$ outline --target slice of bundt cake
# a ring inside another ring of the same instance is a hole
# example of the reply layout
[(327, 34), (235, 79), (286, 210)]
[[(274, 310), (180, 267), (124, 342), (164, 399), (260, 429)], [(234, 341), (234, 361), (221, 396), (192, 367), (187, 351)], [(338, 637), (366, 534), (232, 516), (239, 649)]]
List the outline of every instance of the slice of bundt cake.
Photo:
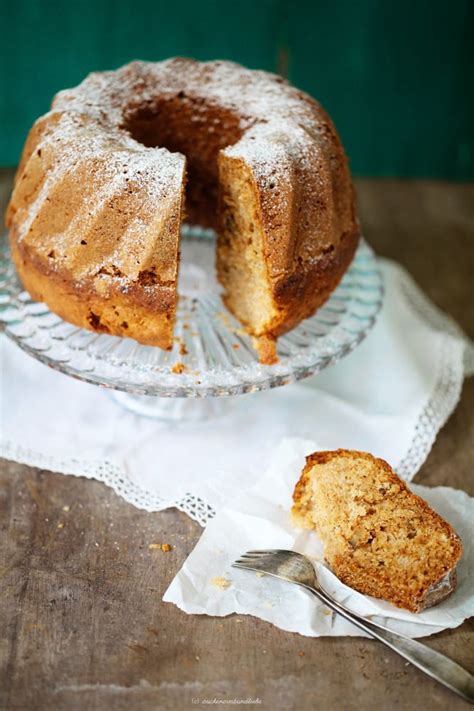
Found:
[(412, 493), (386, 462), (367, 453), (340, 449), (335, 451), (317, 452), (309, 456), (293, 495), (294, 504), (292, 511), (296, 525), (315, 530), (325, 546), (325, 557), (332, 570), (343, 583), (365, 594), (384, 599), (413, 612), (418, 612), (441, 601), (453, 591), (456, 583), (455, 567), (462, 554), (462, 544), (452, 527), (444, 520), (420, 497)]

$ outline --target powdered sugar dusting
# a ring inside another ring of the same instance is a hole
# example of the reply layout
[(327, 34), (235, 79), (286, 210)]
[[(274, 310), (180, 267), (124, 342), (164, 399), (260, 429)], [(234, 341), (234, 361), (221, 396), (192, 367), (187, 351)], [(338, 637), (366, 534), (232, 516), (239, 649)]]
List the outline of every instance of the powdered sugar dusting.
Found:
[[(295, 141), (295, 130), (300, 125), (317, 135), (321, 121), (328, 120), (318, 103), (277, 76), (263, 71), (249, 70), (231, 62), (223, 61), (200, 63), (185, 59), (171, 59), (159, 63), (133, 62), (114, 72), (92, 73), (76, 88), (59, 92), (53, 104), (53, 109), (87, 115), (119, 140), (131, 146), (136, 143), (121, 127), (129, 107), (152, 103), (158, 97), (173, 97), (179, 94), (196, 101), (196, 112), (202, 102), (230, 111), (238, 116), (241, 129), (246, 132), (242, 140), (230, 149), (230, 154), (253, 160), (256, 168), (261, 164), (266, 171), (270, 162), (276, 170), (280, 165), (281, 150), (274, 155), (273, 147), (280, 145), (283, 138), (293, 133), (292, 150), (301, 158), (314, 140), (302, 129)], [(253, 144), (261, 140), (259, 155), (259, 147)]]
[[(247, 69), (227, 61), (201, 63), (186, 59), (171, 59), (160, 63), (133, 62), (115, 71), (92, 73), (78, 87), (61, 91), (53, 101), (51, 112), (37, 122), (37, 134), (28, 140), (33, 152), (22, 168), (37, 182), (29, 191), (16, 184), (14, 218), (18, 240), (30, 240), (35, 251), (47, 258), (54, 252), (55, 266), (71, 268), (77, 280), (107, 273), (108, 278), (135, 280), (141, 269), (148, 270), (150, 262), (161, 281), (171, 283), (176, 281), (179, 226), (176, 222), (185, 178), (186, 156), (163, 147), (149, 147), (132, 137), (129, 120), (142, 110), (158, 117), (166, 101), (187, 100), (189, 121), (203, 123), (210, 132), (221, 132), (221, 156), (244, 162), (258, 186), (262, 225), (266, 236), (265, 255), (269, 277), (274, 280), (300, 273), (303, 265), (311, 266), (336, 247), (344, 235), (353, 235), (356, 229), (352, 187), (345, 157), (332, 123), (318, 103), (276, 75)], [(49, 204), (57, 186), (69, 185), (54, 207)], [(229, 132), (225, 117), (227, 111), (237, 129)], [(40, 224), (45, 215), (51, 216), (45, 231)], [(84, 190), (77, 189), (83, 180)]]
[[(237, 119), (242, 132), (240, 140), (223, 150), (225, 155), (242, 159), (251, 167), (255, 177), (264, 189), (276, 181), (288, 182), (288, 176), (297, 172), (310, 200), (317, 191), (324, 196), (328, 180), (328, 169), (324, 166), (336, 156), (343, 168), (345, 160), (335, 132), (328, 117), (317, 102), (276, 75), (261, 71), (250, 70), (229, 61), (199, 62), (187, 59), (176, 58), (157, 63), (135, 61), (115, 71), (91, 73), (78, 87), (61, 91), (53, 101), (52, 114), (62, 113), (50, 139), (61, 143), (65, 167), (68, 162), (67, 153), (90, 157), (108, 155), (112, 158), (107, 170), (111, 175), (127, 166), (131, 177), (138, 185), (146, 179), (151, 199), (157, 199), (167, 184), (170, 188), (183, 178), (182, 157), (175, 154), (175, 160), (170, 160), (170, 152), (164, 148), (148, 148), (134, 139), (125, 128), (128, 113), (137, 107), (151, 105), (159, 98), (185, 97), (192, 102), (197, 116), (204, 106), (214, 106), (231, 112)], [(285, 200), (285, 190), (273, 196), (273, 202), (282, 206)]]
[[(181, 194), (185, 168), (185, 157), (162, 148), (148, 148), (136, 142), (124, 132), (112, 127), (107, 131), (86, 114), (66, 111), (58, 112), (54, 108), (50, 115), (56, 118), (43, 134), (24, 168), (23, 175), (33, 174), (40, 183), (40, 190), (32, 201), (26, 193), (23, 199), (21, 181), (16, 189), (17, 207), (16, 223), (19, 241), (31, 242), (37, 252), (45, 257), (53, 254), (55, 267), (73, 268), (78, 281), (112, 264), (129, 278), (134, 280), (150, 256), (150, 230), (154, 230), (153, 247), (159, 254), (161, 237), (157, 225), (157, 219), (162, 221), (170, 214)], [(112, 248), (105, 239), (96, 239), (93, 244), (86, 236), (99, 226), (108, 205), (112, 208), (119, 200), (121, 204), (115, 214), (122, 213), (122, 239), (120, 245)], [(37, 226), (46, 210), (55, 210), (54, 197), (55, 186), (67, 184), (68, 180), (77, 187), (70, 199), (67, 190), (62, 190), (61, 212), (70, 214), (70, 221), (56, 233), (49, 224), (47, 235)], [(159, 266), (162, 280), (176, 278), (176, 267)], [(131, 233), (134, 237), (133, 247), (126, 256), (122, 247)], [(85, 174), (88, 178), (82, 189), (77, 184)], [(78, 247), (78, 235), (84, 238)]]
[(73, 110), (93, 116), (98, 121), (115, 126), (122, 124), (124, 108), (132, 104), (152, 101), (158, 96), (173, 96), (181, 92), (189, 97), (199, 99), (232, 111), (238, 114), (244, 129), (257, 120), (265, 123), (282, 119), (294, 122), (302, 121), (315, 126), (315, 112), (321, 109), (317, 103), (276, 75), (261, 71), (249, 70), (231, 62), (221, 61), (201, 63), (186, 59), (171, 59), (159, 63), (133, 62), (114, 72), (92, 73), (76, 88), (59, 92), (52, 107), (59, 110)]

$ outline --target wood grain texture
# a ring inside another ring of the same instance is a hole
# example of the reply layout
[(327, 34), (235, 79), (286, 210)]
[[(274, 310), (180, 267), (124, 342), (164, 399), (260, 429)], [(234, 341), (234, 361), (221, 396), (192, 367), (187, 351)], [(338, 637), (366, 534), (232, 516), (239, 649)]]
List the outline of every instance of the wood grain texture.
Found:
[[(234, 615), (223, 619), (187, 615), (160, 600), (167, 586), (197, 541), (202, 529), (185, 515), (174, 510), (152, 514), (132, 508), (101, 483), (37, 470), (5, 461), (0, 467), (0, 617), (1, 709), (39, 709), (148, 711), (189, 708), (194, 699), (260, 698), (259, 708), (337, 711), (369, 711), (428, 708), (433, 711), (466, 709), (468, 705), (377, 644), (366, 639), (310, 639), (282, 632), (255, 618)], [(437, 304), (452, 314), (467, 331), (473, 336), (472, 279), (474, 272), (474, 186), (391, 181), (358, 181), (360, 212), (366, 236), (379, 252), (402, 262)], [(474, 456), (474, 381), (466, 382), (459, 406), (440, 434), (416, 481), (429, 485), (450, 484), (474, 493), (472, 479)], [(426, 640), (428, 644), (473, 670), (473, 624), (467, 621), (461, 627)], [(0, 200), (7, 195), (11, 173), (0, 171)], [(169, 542), (173, 549), (168, 553), (148, 549), (149, 543)]]

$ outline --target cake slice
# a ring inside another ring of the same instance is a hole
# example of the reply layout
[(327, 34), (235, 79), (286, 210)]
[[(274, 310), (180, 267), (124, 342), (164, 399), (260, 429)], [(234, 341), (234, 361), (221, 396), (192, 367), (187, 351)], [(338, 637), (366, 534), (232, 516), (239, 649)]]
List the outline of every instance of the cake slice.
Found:
[(335, 451), (317, 452), (307, 457), (305, 466), (293, 494), (293, 517), (296, 525), (315, 530), (325, 546), (325, 557), (331, 569), (342, 582), (364, 594), (383, 599), (416, 613), (439, 602), (454, 591), (456, 583), (456, 566), (462, 554), (462, 543), (453, 528), (420, 497), (412, 493), (386, 462), (367, 453), (340, 449)]

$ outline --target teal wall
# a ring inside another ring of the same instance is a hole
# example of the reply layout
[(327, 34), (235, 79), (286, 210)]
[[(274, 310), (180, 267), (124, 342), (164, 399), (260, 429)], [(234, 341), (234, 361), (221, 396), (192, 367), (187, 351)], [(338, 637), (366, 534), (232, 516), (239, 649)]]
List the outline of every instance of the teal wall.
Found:
[(253, 66), (286, 73), (293, 82), (319, 99), (332, 115), (345, 144), (354, 174), (380, 176), (417, 176), (456, 179), (474, 179), (474, 0), (313, 0), (222, 0), (138, 0), (132, 3), (121, 0), (70, 1), (0, 0), (0, 165), (16, 164), (27, 131), (36, 116), (46, 111), (56, 90), (77, 84), (89, 71), (116, 67), (134, 58), (156, 60), (180, 54), (201, 59), (228, 58)]

